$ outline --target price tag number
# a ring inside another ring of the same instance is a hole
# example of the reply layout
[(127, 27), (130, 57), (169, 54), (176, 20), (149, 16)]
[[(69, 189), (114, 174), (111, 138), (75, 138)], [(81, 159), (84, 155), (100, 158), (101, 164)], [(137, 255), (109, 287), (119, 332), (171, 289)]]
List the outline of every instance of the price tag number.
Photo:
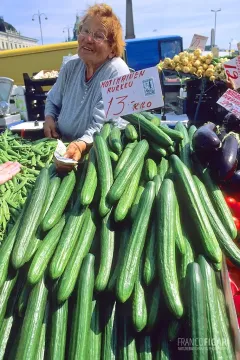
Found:
[(238, 74), (237, 67), (232, 65), (224, 65), (224, 66), (226, 70), (226, 74), (229, 80), (230, 79), (234, 79), (234, 80), (238, 79), (239, 75)]
[(108, 108), (106, 113), (106, 117), (107, 117), (112, 106), (114, 105), (116, 112), (112, 114), (114, 115), (112, 116), (119, 116), (123, 113), (127, 114), (126, 113), (125, 110), (129, 110), (129, 112), (143, 111), (151, 108), (152, 104), (152, 102), (151, 101), (147, 101), (139, 102), (132, 101), (129, 103), (128, 95), (124, 96), (120, 96), (115, 98), (113, 97), (109, 100), (108, 104)]

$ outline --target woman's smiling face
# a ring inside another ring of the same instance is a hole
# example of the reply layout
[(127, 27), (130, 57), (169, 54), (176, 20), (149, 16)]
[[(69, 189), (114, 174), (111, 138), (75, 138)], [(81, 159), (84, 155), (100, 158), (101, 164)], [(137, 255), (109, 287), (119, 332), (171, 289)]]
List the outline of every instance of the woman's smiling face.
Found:
[(82, 25), (78, 37), (78, 54), (81, 59), (88, 65), (95, 66), (100, 66), (108, 59), (114, 56), (111, 49), (109, 42), (107, 38), (107, 30), (101, 22), (99, 18), (95, 17), (87, 18)]

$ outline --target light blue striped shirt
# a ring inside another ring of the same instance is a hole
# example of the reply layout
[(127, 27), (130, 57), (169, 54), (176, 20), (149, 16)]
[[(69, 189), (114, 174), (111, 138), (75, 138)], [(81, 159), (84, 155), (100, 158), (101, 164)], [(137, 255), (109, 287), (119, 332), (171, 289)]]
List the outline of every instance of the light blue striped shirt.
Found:
[[(128, 74), (130, 69), (121, 58), (117, 57), (107, 61), (97, 70), (89, 81), (86, 81), (85, 76), (86, 67), (84, 63), (80, 58), (75, 56), (63, 66), (59, 74), (57, 81), (49, 92), (47, 97), (45, 109), (45, 116), (50, 115), (57, 121), (58, 128), (64, 140), (70, 141), (75, 140), (82, 140), (88, 143), (92, 143), (94, 131), (100, 131), (103, 125), (106, 121), (103, 103), (100, 86), (101, 81)], [(124, 127), (126, 123), (122, 118), (114, 119), (114, 123), (120, 127)]]

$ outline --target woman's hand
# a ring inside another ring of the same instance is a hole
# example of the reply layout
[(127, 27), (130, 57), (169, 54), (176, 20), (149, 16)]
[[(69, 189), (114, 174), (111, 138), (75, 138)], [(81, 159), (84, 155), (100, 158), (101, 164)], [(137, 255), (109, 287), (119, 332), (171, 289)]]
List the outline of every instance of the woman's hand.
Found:
[(53, 117), (51, 116), (46, 116), (45, 119), (44, 126), (43, 124), (44, 132), (45, 137), (50, 138), (59, 138), (59, 132), (58, 134), (56, 124)]
[[(75, 141), (70, 143), (64, 156), (66, 158), (72, 159), (76, 161), (80, 161), (81, 158), (87, 147), (87, 145), (85, 142), (81, 141)], [(75, 164), (64, 164), (55, 160), (55, 163), (58, 171), (61, 172), (68, 172), (72, 170), (74, 168)]]
[(19, 172), (21, 168), (21, 164), (17, 162), (7, 162), (1, 165), (0, 166), (0, 185), (12, 179), (13, 175), (14, 176)]

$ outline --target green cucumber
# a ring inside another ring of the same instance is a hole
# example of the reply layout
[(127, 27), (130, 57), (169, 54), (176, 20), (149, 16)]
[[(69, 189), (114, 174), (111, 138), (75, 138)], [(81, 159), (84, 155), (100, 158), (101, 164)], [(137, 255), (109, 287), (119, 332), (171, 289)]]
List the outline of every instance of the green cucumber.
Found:
[(222, 347), (217, 344), (222, 340), (221, 324), (219, 320), (218, 304), (218, 300), (216, 290), (216, 282), (215, 275), (214, 271), (205, 258), (201, 254), (198, 257), (198, 263), (200, 266), (201, 272), (203, 279), (204, 283), (205, 295), (207, 303), (207, 317), (208, 337), (211, 341), (211, 345), (209, 349), (211, 359), (222, 360), (226, 360), (225, 353)]
[(105, 325), (103, 329), (102, 338), (101, 359), (116, 360), (117, 360), (117, 343), (118, 335), (117, 333), (118, 329), (117, 325), (117, 321), (116, 302), (114, 302), (111, 298), (106, 305), (105, 303), (104, 306), (104, 310), (103, 321)]
[(237, 236), (237, 231), (236, 226), (234, 222), (233, 217), (229, 208), (225, 200), (222, 192), (217, 184), (212, 180), (208, 169), (202, 169), (201, 173), (202, 177), (202, 179), (207, 189), (213, 205), (219, 217), (223, 224), (223, 225), (229, 234), (232, 239), (235, 239)]
[(32, 288), (31, 287), (26, 281), (22, 289), (21, 290), (20, 295), (17, 302), (17, 313), (19, 317), (23, 318), (27, 307), (27, 303), (29, 298), (29, 294), (30, 294)]
[(194, 262), (194, 255), (193, 250), (185, 231), (183, 233), (183, 237), (185, 244), (185, 252), (181, 257), (179, 275), (179, 280), (182, 286), (185, 281), (187, 269), (188, 264)]
[(183, 138), (180, 142), (179, 145), (179, 154), (180, 158), (185, 165), (186, 165), (190, 172), (192, 168), (191, 152), (190, 145), (190, 143), (187, 128), (180, 122), (178, 122), (175, 127), (175, 130), (177, 130), (182, 134)]
[(112, 150), (114, 152), (119, 155), (121, 154), (123, 146), (122, 144), (121, 137), (121, 130), (116, 126), (114, 126), (111, 131), (109, 135), (108, 140), (110, 147)]
[(144, 283), (148, 286), (152, 283), (155, 278), (156, 274), (156, 265), (157, 261), (156, 256), (156, 223), (154, 218), (153, 218), (148, 229), (147, 242), (144, 255), (143, 277)]
[(149, 294), (148, 303), (148, 308), (147, 306), (148, 312), (147, 327), (147, 331), (152, 331), (156, 326), (158, 322), (161, 308), (161, 304), (162, 296), (160, 286), (158, 284), (153, 288), (155, 289)]
[(80, 235), (75, 248), (72, 253), (68, 263), (62, 276), (59, 281), (59, 286), (57, 296), (58, 302), (60, 303), (64, 301), (69, 298), (73, 291), (75, 287), (81, 266), (84, 258), (90, 250), (92, 243), (96, 230), (96, 226), (94, 222), (93, 216), (93, 212), (90, 211), (90, 209), (87, 209), (85, 215), (83, 225), (81, 230)]
[(140, 342), (138, 352), (139, 360), (152, 360), (152, 343), (150, 335), (142, 335), (140, 339)]
[(34, 287), (31, 292), (28, 301), (26, 312), (24, 317), (23, 324), (21, 329), (21, 333), (16, 356), (16, 360), (28, 359), (29, 360), (36, 360), (37, 351), (41, 333), (42, 324), (44, 316), (47, 300), (48, 291), (46, 286), (44, 276)]
[(8, 275), (6, 280), (0, 290), (0, 324), (2, 325), (3, 320), (6, 312), (8, 301), (12, 291), (16, 283), (18, 276), (18, 272), (12, 270), (8, 272)]
[(72, 329), (71, 334), (70, 346), (68, 358), (70, 360), (87, 360), (88, 349), (89, 329), (90, 329), (92, 308), (92, 302), (94, 283), (94, 262), (95, 258), (93, 254), (89, 254), (84, 258), (83, 262), (78, 280), (77, 288), (76, 301), (76, 308), (74, 314), (74, 320)]
[(69, 217), (64, 228), (56, 249), (51, 261), (49, 271), (50, 276), (52, 279), (56, 279), (62, 275), (66, 267), (80, 234), (85, 214), (85, 207), (81, 207), (77, 198), (74, 208)]
[(108, 199), (111, 204), (112, 204), (119, 200), (123, 193), (129, 181), (134, 174), (136, 170), (144, 159), (144, 158), (148, 151), (149, 147), (148, 142), (145, 140), (141, 140), (135, 147), (129, 157), (124, 167), (120, 172), (115, 180), (108, 193)]
[(136, 170), (135, 175), (134, 173), (132, 177), (124, 192), (119, 201), (115, 209), (114, 214), (114, 218), (116, 222), (118, 222), (124, 220), (127, 216), (129, 211), (136, 196), (137, 191), (140, 180), (143, 167), (143, 161)]
[(110, 276), (113, 260), (114, 251), (115, 243), (115, 233), (112, 227), (111, 221), (111, 217), (112, 211), (106, 215), (108, 216), (103, 218), (101, 223), (100, 238), (100, 263), (98, 272), (96, 277), (95, 284), (95, 290), (99, 292), (103, 291), (106, 289)]
[(180, 142), (182, 139), (183, 141), (183, 136), (181, 132), (175, 129), (172, 129), (166, 125), (167, 126), (159, 125), (159, 128), (169, 136), (173, 141)]
[(115, 153), (113, 151), (109, 151), (109, 153), (111, 160), (113, 164), (118, 162), (119, 156)]
[(50, 341), (49, 355), (51, 360), (64, 360), (65, 358), (66, 344), (67, 332), (68, 310), (68, 301), (66, 301), (59, 305), (55, 303), (52, 310), (51, 314)]
[(46, 231), (50, 230), (54, 225), (56, 225), (62, 216), (69, 200), (72, 194), (74, 187), (76, 183), (76, 179), (75, 172), (72, 170), (69, 174), (64, 177), (53, 201), (50, 206), (43, 220), (42, 225), (43, 230)]
[(160, 163), (158, 167), (158, 175), (160, 176), (161, 180), (162, 182), (167, 172), (169, 167), (169, 163), (167, 159), (163, 158), (162, 158)]
[(138, 270), (133, 292), (132, 311), (132, 320), (134, 328), (137, 332), (141, 332), (146, 326), (147, 322), (147, 308), (145, 292), (143, 287), (142, 280), (142, 267), (143, 269), (142, 259), (141, 259)]
[(40, 231), (39, 233), (37, 229), (37, 231), (36, 235), (32, 238), (30, 243), (28, 247), (25, 259), (26, 263), (30, 261), (35, 254), (37, 250), (42, 242), (42, 240), (40, 238)]
[(183, 306), (180, 294), (176, 266), (175, 246), (176, 236), (176, 196), (172, 180), (168, 179), (164, 179), (159, 193), (157, 197), (157, 227), (156, 232), (157, 236), (158, 252), (157, 252), (161, 285), (166, 304), (172, 314), (177, 318), (181, 318), (183, 314)]
[(138, 211), (132, 227), (131, 233), (126, 249), (125, 255), (119, 276), (117, 280), (117, 287), (116, 285), (117, 295), (118, 299), (122, 302), (124, 302), (130, 297), (134, 287), (137, 275), (139, 265), (146, 237), (148, 227), (152, 210), (153, 203), (155, 198), (155, 182), (148, 182), (142, 195), (140, 200), (139, 205)]
[(61, 220), (50, 230), (42, 241), (36, 253), (35, 254), (30, 266), (28, 273), (28, 282), (32, 285), (36, 284), (39, 281), (47, 267), (53, 255), (56, 248), (64, 227), (65, 225), (65, 217), (63, 216)]
[(191, 174), (187, 167), (184, 164), (175, 154), (170, 157), (171, 164), (173, 168), (176, 180), (181, 188), (181, 194), (184, 199), (186, 210), (188, 210), (198, 235), (201, 240), (201, 244), (203, 248), (205, 253), (213, 262), (220, 263), (222, 258), (222, 253), (210, 223), (199, 196), (198, 191)]
[(161, 177), (158, 173), (154, 178), (153, 180), (155, 184), (156, 192), (156, 196), (157, 196), (161, 186), (162, 182), (162, 181)]
[(145, 188), (145, 181), (140, 181), (140, 183), (138, 187), (136, 195), (131, 208), (130, 213), (130, 217), (132, 221), (135, 219), (137, 212), (139, 204), (140, 199)]
[(101, 194), (99, 209), (100, 216), (102, 217), (106, 216), (109, 211), (110, 211), (111, 207), (107, 200), (107, 195), (111, 187), (113, 182), (113, 178), (112, 167), (109, 153), (106, 141), (102, 138), (100, 134), (96, 133), (94, 136), (94, 141), (93, 145), (96, 153), (98, 169), (98, 176), (100, 184)]
[(46, 197), (49, 184), (49, 178), (48, 169), (44, 167), (41, 171), (37, 179), (33, 190), (30, 196), (31, 196), (29, 203), (24, 213), (24, 218), (18, 230), (15, 243), (12, 254), (12, 261), (13, 267), (17, 269), (21, 267), (25, 262), (25, 257), (29, 244), (39, 225), (39, 221)]
[(170, 348), (166, 335), (162, 335), (158, 341), (158, 348), (157, 350), (155, 359), (158, 360), (169, 360), (171, 359), (170, 352)]
[(108, 141), (108, 138), (111, 131), (111, 124), (109, 123), (105, 123), (102, 128), (100, 132), (101, 136), (103, 137), (105, 141)]
[(154, 117), (150, 120), (151, 123), (158, 127), (160, 127), (160, 125), (161, 121), (159, 117), (156, 116)]
[(208, 216), (211, 225), (218, 240), (219, 245), (224, 253), (236, 266), (240, 266), (240, 251), (236, 244), (232, 240), (229, 235), (218, 216), (214, 208), (210, 199), (207, 191), (204, 185), (201, 181), (197, 176), (193, 176), (194, 180), (199, 192), (199, 194), (205, 210)]
[(183, 239), (182, 227), (181, 223), (179, 207), (178, 203), (177, 202), (176, 211), (176, 245), (180, 253), (184, 255), (186, 250), (184, 238)]
[(152, 141), (150, 143), (149, 141), (150, 149), (152, 152), (160, 157), (166, 157), (167, 153), (167, 151), (163, 148), (157, 144)]
[(135, 141), (135, 142), (127, 144), (120, 157), (115, 169), (114, 168), (114, 172), (113, 174), (115, 180), (116, 178), (120, 172), (124, 167), (130, 155), (137, 144), (137, 141)]
[[(207, 329), (208, 331), (206, 318), (207, 304), (204, 288), (204, 283), (199, 264), (195, 262), (188, 264), (185, 284), (186, 300), (186, 307), (188, 330), (189, 338), (194, 339), (207, 339), (208, 336)], [(204, 360), (208, 357), (207, 353), (208, 351), (207, 347), (203, 346), (194, 346), (192, 355), (193, 359)]]
[(48, 325), (49, 304), (47, 303), (45, 311), (45, 313), (41, 329), (40, 340), (39, 338), (39, 343), (36, 356), (36, 360), (44, 360), (45, 356), (47, 352), (46, 344), (47, 340), (46, 333), (47, 333)]
[(172, 319), (169, 324), (168, 327), (168, 340), (171, 342), (175, 341), (177, 339), (179, 332), (181, 328), (181, 322), (177, 319)]
[[(48, 188), (46, 200), (43, 207), (42, 214), (42, 219), (44, 219), (54, 199), (61, 184), (61, 179), (59, 178), (61, 177), (55, 176), (50, 179), (49, 187)], [(41, 225), (42, 227), (42, 224)]]
[(92, 304), (92, 312), (90, 328), (89, 335), (89, 347), (88, 345), (89, 350), (89, 354), (88, 359), (100, 360), (101, 358), (101, 340), (102, 334), (100, 318), (100, 305), (99, 301), (93, 299)]
[(144, 164), (144, 176), (146, 181), (151, 181), (157, 174), (157, 166), (154, 160), (153, 160), (149, 158), (149, 159), (146, 160)]
[(13, 324), (14, 320), (14, 312), (13, 305), (11, 309), (5, 317), (0, 327), (0, 360), (3, 360), (5, 355), (5, 352), (9, 339)]
[(138, 360), (137, 356), (136, 343), (134, 335), (130, 325), (129, 317), (125, 315), (124, 314), (121, 318), (119, 342), (119, 360)]
[(188, 130), (189, 141), (190, 145), (190, 150), (192, 154), (193, 151), (193, 146), (192, 142), (194, 133), (196, 132), (197, 128), (195, 125), (191, 125), (189, 129)]
[(138, 139), (138, 134), (134, 126), (130, 124), (128, 124), (125, 129), (125, 134), (128, 140), (133, 141), (134, 141)]
[(97, 186), (97, 172), (96, 155), (93, 146), (90, 150), (89, 154), (87, 171), (85, 179), (82, 190), (80, 196), (80, 203), (84, 206), (90, 205), (93, 200), (94, 196)]
[(155, 116), (155, 115), (148, 111), (142, 111), (141, 114), (143, 116), (148, 120), (151, 121)]
[(162, 146), (165, 148), (169, 147), (169, 146), (173, 145), (173, 142), (171, 138), (157, 126), (153, 124), (140, 114), (133, 114), (129, 115), (126, 115), (122, 117), (133, 125), (140, 127), (140, 131), (141, 131), (145, 134), (146, 134), (150, 141), (153, 141)]

